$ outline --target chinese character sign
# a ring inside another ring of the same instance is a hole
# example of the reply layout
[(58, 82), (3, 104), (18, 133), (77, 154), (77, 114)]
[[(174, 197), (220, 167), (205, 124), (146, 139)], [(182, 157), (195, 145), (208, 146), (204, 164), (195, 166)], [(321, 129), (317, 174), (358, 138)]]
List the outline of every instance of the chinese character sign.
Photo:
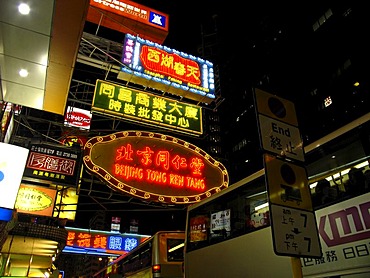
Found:
[[(208, 61), (152, 42), (127, 33), (124, 43), (121, 62), (128, 67), (122, 67), (121, 71), (118, 75), (118, 79), (128, 80), (134, 83), (147, 86), (194, 100), (209, 103), (215, 100), (215, 78), (213, 64)], [(135, 78), (131, 78), (134, 74)]]
[(183, 140), (162, 134), (139, 131), (126, 131), (92, 138), (85, 144), (85, 151), (84, 162), (89, 172), (98, 176), (105, 180), (108, 186), (115, 190), (141, 198), (166, 203), (192, 203), (197, 202), (228, 187), (228, 174), (226, 168), (219, 162), (199, 148)]
[(69, 247), (81, 249), (95, 249), (104, 250), (109, 253), (123, 254), (129, 252), (140, 244), (144, 240), (145, 240), (150, 236), (145, 236), (141, 235), (133, 236), (132, 235), (128, 236), (124, 234), (116, 234), (108, 233), (101, 231), (89, 231), (82, 229), (67, 228), (68, 232), (68, 236), (66, 245)]
[(81, 163), (80, 161), (81, 157), (81, 150), (79, 149), (68, 147), (59, 147), (46, 144), (33, 144), (30, 148), (24, 176), (32, 179), (52, 181), (59, 184), (72, 185), (78, 186), (77, 185), (80, 173)]
[(146, 92), (137, 90), (100, 80), (97, 80), (92, 107), (93, 111), (120, 117), (140, 124), (160, 126), (164, 128), (183, 133), (198, 135), (203, 134), (202, 121), (202, 109), (198, 106), (184, 103), (154, 95)]
[(48, 188), (39, 186), (29, 186), (25, 184), (21, 184), (19, 189), (15, 206), (18, 212), (32, 214), (48, 216), (52, 216), (57, 191), (53, 189)]

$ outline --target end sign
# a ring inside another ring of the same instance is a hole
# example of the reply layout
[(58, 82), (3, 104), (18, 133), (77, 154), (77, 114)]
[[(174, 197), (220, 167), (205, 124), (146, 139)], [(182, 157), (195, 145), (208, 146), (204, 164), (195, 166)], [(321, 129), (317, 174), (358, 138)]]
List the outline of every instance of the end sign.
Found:
[(312, 207), (311, 197), (308, 185), (306, 169), (295, 164), (294, 162), (304, 162), (304, 153), (303, 144), (298, 125), (294, 104), (291, 102), (257, 89), (255, 93), (255, 99), (259, 123), (259, 129), (261, 146), (266, 152), (264, 155), (265, 173), (269, 199), (269, 206), (271, 217), (271, 223), (274, 246), (274, 250), (277, 255), (293, 256), (298, 257), (312, 257), (321, 258), (322, 254), (315, 217)]

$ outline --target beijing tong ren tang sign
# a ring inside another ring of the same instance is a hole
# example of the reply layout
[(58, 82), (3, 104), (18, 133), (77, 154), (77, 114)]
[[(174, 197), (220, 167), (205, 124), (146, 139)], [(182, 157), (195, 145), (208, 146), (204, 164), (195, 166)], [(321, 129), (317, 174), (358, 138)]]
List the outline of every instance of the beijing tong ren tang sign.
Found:
[(229, 178), (226, 168), (219, 162), (199, 148), (183, 140), (167, 135), (142, 131), (125, 131), (104, 136), (92, 137), (85, 145), (84, 163), (90, 173), (98, 176), (106, 182), (108, 186), (114, 190), (140, 198), (166, 203), (180, 204), (197, 202), (228, 187)]

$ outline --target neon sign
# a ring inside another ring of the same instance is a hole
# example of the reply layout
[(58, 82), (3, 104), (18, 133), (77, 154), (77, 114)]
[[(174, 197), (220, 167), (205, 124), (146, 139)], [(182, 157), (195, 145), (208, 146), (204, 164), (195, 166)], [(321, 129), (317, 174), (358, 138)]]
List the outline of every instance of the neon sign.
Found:
[(208, 61), (170, 48), (126, 33), (124, 42), (122, 59), (120, 60), (128, 67), (122, 67), (118, 75), (118, 79), (120, 79), (156, 89), (190, 99), (206, 103), (209, 103), (216, 99), (215, 92), (215, 81), (213, 63)]
[(67, 226), (68, 234), (66, 245), (65, 251), (72, 251), (72, 248), (77, 248), (83, 251), (83, 249), (99, 250), (107, 253), (120, 254), (124, 254), (130, 251), (139, 245), (143, 241), (150, 237), (149, 236), (128, 234), (112, 233), (100, 231), (95, 231), (80, 229), (76, 229), (68, 227)]
[(175, 53), (167, 53), (166, 51), (159, 49), (155, 47), (144, 45), (141, 50), (140, 57), (145, 69), (165, 75), (169, 76), (170, 80), (174, 79), (174, 80), (178, 79), (184, 82), (188, 82), (196, 85), (200, 85), (200, 70), (199, 66), (194, 60), (186, 59)]
[(202, 108), (198, 106), (179, 102), (137, 90), (107, 82), (101, 80), (97, 80), (95, 90), (92, 106), (92, 110), (100, 113), (107, 114), (119, 117), (142, 124), (153, 126), (159, 126), (182, 133), (199, 135), (203, 133), (202, 122)]
[(126, 131), (104, 136), (94, 137), (87, 141), (85, 148), (84, 162), (89, 172), (102, 178), (111, 188), (136, 197), (165, 203), (180, 204), (197, 202), (227, 188), (229, 180), (226, 168), (198, 147), (180, 139), (167, 135), (142, 131)]

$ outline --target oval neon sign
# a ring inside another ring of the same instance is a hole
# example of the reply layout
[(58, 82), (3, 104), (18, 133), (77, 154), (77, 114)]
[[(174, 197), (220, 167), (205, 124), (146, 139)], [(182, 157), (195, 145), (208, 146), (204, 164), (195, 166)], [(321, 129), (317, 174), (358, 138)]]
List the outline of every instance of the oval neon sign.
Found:
[(226, 168), (203, 150), (188, 142), (168, 135), (143, 131), (126, 131), (104, 136), (90, 138), (85, 145), (84, 163), (90, 173), (98, 176), (106, 182), (108, 186), (114, 190), (140, 198), (166, 203), (177, 204), (194, 203), (206, 198), (228, 187), (229, 178)]

